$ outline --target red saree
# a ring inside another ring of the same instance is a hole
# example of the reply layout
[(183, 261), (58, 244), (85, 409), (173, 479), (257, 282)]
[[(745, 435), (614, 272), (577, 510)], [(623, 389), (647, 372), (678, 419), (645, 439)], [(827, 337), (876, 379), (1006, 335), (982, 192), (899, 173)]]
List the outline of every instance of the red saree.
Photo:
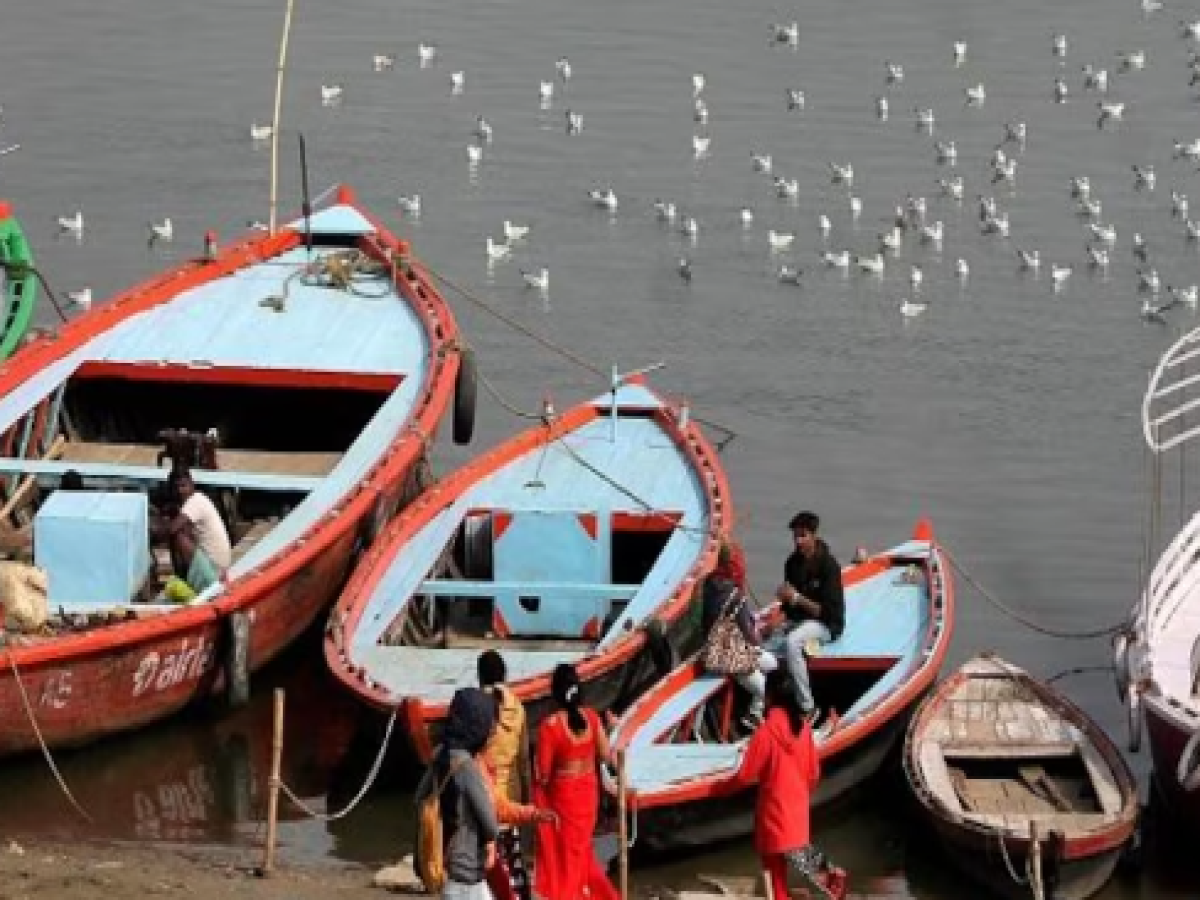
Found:
[(534, 882), (535, 896), (541, 900), (618, 900), (618, 893), (594, 856), (592, 842), (598, 813), (599, 789), (597, 773), (598, 739), (602, 726), (594, 710), (582, 709), (588, 724), (585, 732), (578, 737), (570, 731), (565, 713), (560, 712), (543, 720), (538, 730), (535, 770), (536, 775), (535, 804), (553, 810), (559, 817), (559, 824), (538, 824), (538, 848)]

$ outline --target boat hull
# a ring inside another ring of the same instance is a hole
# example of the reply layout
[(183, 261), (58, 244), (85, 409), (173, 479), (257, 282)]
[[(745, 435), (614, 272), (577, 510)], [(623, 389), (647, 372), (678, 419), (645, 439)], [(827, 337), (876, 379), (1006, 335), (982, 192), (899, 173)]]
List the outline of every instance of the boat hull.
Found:
[[(12, 668), (7, 659), (0, 673), (0, 716), (6, 725), (0, 731), (0, 757), (38, 749), (40, 741), (53, 748), (85, 744), (111, 734), (129, 730), (172, 715), (197, 700), (223, 694), (228, 684), (225, 663), (233, 645), (228, 616), (210, 615), (195, 623), (88, 653), (70, 654)], [(241, 606), (251, 620), (248, 661), (250, 672), (258, 671), (307, 629), (333, 600), (349, 569), (357, 534), (355, 527), (347, 527), (333, 545), (296, 575), (246, 600)]]
[[(754, 833), (754, 810), (756, 789), (750, 788), (719, 796), (709, 796), (687, 802), (637, 811), (638, 842), (651, 850), (693, 849), (719, 842), (747, 837)], [(901, 741), (910, 716), (920, 697), (910, 707), (863, 739), (830, 756), (821, 758), (821, 778), (811, 804), (814, 810), (824, 809), (851, 800), (855, 793), (878, 775)]]
[[(1002, 852), (1000, 837), (995, 834), (960, 828), (939, 819), (936, 825), (941, 844), (956, 867), (963, 874), (996, 896), (1018, 900), (1028, 900), (1032, 891), (1027, 883), (1028, 841), (1010, 839)], [(1094, 854), (1046, 865), (1043, 876), (1048, 895), (1060, 900), (1084, 900), (1098, 893), (1111, 878), (1120, 859), (1121, 847), (1104, 850)], [(1022, 881), (1017, 881), (1009, 870), (1009, 865)]]
[(1168, 816), (1193, 826), (1200, 827), (1200, 790), (1187, 791), (1180, 783), (1177, 776), (1179, 761), (1190, 736), (1188, 731), (1157, 707), (1156, 702), (1148, 701), (1144, 707), (1144, 720), (1155, 773), (1155, 784), (1163, 801)]

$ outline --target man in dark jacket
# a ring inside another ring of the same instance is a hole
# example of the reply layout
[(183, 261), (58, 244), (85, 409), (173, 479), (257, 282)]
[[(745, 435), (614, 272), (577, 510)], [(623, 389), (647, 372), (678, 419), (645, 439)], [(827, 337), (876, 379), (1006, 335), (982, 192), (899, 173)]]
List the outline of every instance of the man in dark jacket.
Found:
[(785, 579), (775, 594), (782, 605), (786, 620), (782, 633), (777, 633), (767, 647), (777, 654), (785, 656), (801, 706), (808, 713), (814, 712), (815, 708), (805, 656), (805, 648), (812, 640), (822, 644), (839, 639), (844, 628), (845, 606), (840, 564), (830, 552), (825, 542), (818, 537), (819, 519), (815, 513), (805, 511), (797, 514), (789, 523), (795, 548), (785, 563)]

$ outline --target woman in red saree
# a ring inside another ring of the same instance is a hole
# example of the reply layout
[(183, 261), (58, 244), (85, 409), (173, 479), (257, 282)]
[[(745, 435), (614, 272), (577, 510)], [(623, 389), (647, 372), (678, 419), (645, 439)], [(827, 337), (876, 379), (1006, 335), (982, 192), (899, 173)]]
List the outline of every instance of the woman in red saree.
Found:
[(598, 765), (610, 762), (611, 753), (605, 730), (597, 713), (581, 705), (579, 676), (570, 664), (561, 664), (555, 669), (552, 679), (552, 695), (559, 709), (543, 721), (538, 728), (535, 767), (535, 805), (557, 813), (558, 823), (539, 823), (534, 892), (538, 900), (618, 900), (618, 893), (593, 854), (592, 844), (599, 804)]

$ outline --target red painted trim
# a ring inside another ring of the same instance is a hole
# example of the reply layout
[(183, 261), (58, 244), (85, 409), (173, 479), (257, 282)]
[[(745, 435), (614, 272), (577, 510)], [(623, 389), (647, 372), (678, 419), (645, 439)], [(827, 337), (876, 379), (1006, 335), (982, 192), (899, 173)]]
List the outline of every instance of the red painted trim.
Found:
[(493, 543), (498, 542), (502, 536), (507, 530), (511, 524), (513, 517), (512, 513), (504, 512), (495, 512), (493, 516)]
[(611, 518), (611, 530), (615, 532), (636, 533), (660, 533), (672, 531), (678, 524), (682, 517), (682, 513), (677, 511), (657, 511), (645, 513), (625, 512), (613, 512)]
[(404, 376), (392, 373), (363, 373), (235, 366), (197, 366), (185, 364), (170, 364), (93, 361), (82, 364), (75, 375), (74, 379), (115, 379), (135, 381), (176, 382), (241, 385), (290, 388), (326, 388), (388, 393), (394, 391), (403, 380)]
[(502, 639), (506, 639), (510, 637), (512, 633), (510, 628), (498, 606), (493, 606), (492, 615), (492, 630), (495, 635)]
[(581, 526), (594, 543), (597, 537), (598, 525), (596, 513), (579, 513), (577, 516)]

